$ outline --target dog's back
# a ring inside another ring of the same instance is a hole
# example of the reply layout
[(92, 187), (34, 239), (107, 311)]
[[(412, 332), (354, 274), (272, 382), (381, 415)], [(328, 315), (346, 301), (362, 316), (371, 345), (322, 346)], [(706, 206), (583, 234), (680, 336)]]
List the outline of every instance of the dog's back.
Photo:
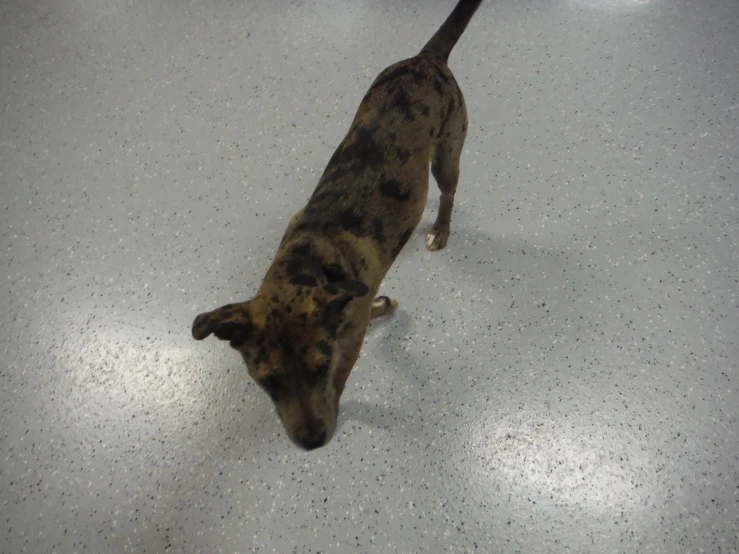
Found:
[[(431, 160), (434, 175), (443, 191), (453, 195), (458, 177), (458, 164), (467, 129), (467, 117), (464, 98), (447, 64), (449, 54), (482, 0), (462, 0), (418, 55), (390, 66), (378, 76), (361, 102), (348, 133), (331, 158), (310, 200), (287, 231), (283, 243), (291, 241), (305, 232), (329, 235), (351, 255), (352, 251), (368, 251), (366, 272), (371, 274), (370, 280), (379, 283), (421, 219), (428, 192), (428, 165)], [(436, 250), (446, 244), (443, 228), (436, 231), (437, 243), (428, 238), (429, 247)]]

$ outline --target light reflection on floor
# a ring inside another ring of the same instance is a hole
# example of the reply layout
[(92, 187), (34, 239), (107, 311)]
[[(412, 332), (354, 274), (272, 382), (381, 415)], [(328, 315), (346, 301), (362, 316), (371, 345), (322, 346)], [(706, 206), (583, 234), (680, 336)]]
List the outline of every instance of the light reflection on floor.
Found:
[(488, 481), (527, 497), (536, 498), (538, 502), (555, 506), (578, 506), (591, 512), (636, 511), (644, 510), (653, 505), (656, 491), (652, 489), (654, 470), (646, 453), (648, 449), (628, 434), (599, 426), (598, 422), (558, 421), (537, 419), (535, 414), (520, 414), (497, 422), (487, 422), (483, 413), (478, 423), (465, 432), (468, 457), (467, 470), (483, 482)]

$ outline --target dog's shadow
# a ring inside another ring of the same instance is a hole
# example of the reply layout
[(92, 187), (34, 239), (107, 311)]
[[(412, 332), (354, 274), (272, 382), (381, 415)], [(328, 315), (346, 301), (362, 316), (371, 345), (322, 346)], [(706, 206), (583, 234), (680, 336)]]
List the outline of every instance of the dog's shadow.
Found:
[(356, 400), (349, 400), (342, 404), (337, 429), (339, 433), (343, 427), (351, 422), (363, 424), (374, 428), (388, 431), (394, 429), (406, 424), (410, 420), (409, 413), (401, 409), (388, 406), (382, 406)]
[[(585, 288), (590, 296), (599, 294), (591, 280), (584, 286), (579, 286), (587, 277), (572, 261), (572, 255), (527, 240), (496, 237), (480, 229), (470, 229), (457, 224), (446, 251), (427, 253), (419, 235), (425, 236), (426, 229), (421, 227), (414, 237), (415, 247), (403, 253), (395, 274), (391, 274), (382, 293), (398, 297), (399, 309), (391, 317), (377, 319), (371, 325), (365, 347), (368, 355), (382, 358), (380, 362), (399, 369), (393, 372), (394, 390), (417, 390), (422, 398), (427, 389), (420, 390), (419, 383), (427, 379), (445, 379), (444, 366), (455, 366), (458, 358), (452, 351), (459, 337), (467, 341), (473, 338), (480, 344), (492, 343), (496, 330), (518, 328), (528, 329), (519, 339), (534, 348), (545, 343), (547, 337), (565, 335), (568, 316)], [(351, 399), (342, 407), (341, 424), (354, 421), (384, 430), (403, 428), (403, 433), (418, 434), (433, 417), (434, 403), (409, 406), (401, 396), (394, 396), (390, 406), (369, 404)], [(439, 269), (421, 287), (428, 300), (416, 294), (416, 289), (402, 286), (418, 273), (419, 257), (428, 256), (421, 263), (432, 268), (439, 256)], [(474, 379), (480, 370), (476, 359), (460, 362), (454, 380)], [(429, 335), (444, 337), (446, 353), (431, 351), (439, 346), (429, 341)], [(495, 368), (496, 353), (492, 350), (484, 363)], [(443, 293), (448, 299), (440, 306), (436, 299)], [(465, 328), (464, 335), (460, 334), (457, 326)], [(408, 302), (404, 302), (404, 292), (408, 293)]]

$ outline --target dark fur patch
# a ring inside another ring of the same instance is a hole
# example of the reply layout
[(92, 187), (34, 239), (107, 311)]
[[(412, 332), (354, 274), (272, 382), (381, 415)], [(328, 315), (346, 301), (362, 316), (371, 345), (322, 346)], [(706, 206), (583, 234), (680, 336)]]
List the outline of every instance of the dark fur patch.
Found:
[(399, 90), (396, 94), (394, 98), (394, 104), (401, 112), (408, 121), (415, 121), (416, 116), (413, 110), (413, 102), (411, 98), (408, 93), (403, 90)]
[(247, 330), (248, 326), (242, 325), (235, 323), (220, 323), (214, 328), (213, 332), (215, 336), (222, 340), (228, 340), (232, 341), (237, 340), (237, 337), (244, 334), (242, 327)]
[(304, 273), (304, 268), (299, 259), (292, 256), (286, 264), (285, 269), (288, 277), (293, 278), (298, 276)]
[(306, 273), (314, 275), (320, 273), (320, 268), (316, 263), (309, 259), (299, 256), (290, 256), (286, 264), (286, 272), (289, 277), (295, 277)]
[(397, 257), (397, 256), (401, 251), (411, 236), (413, 229), (408, 229), (400, 236), (398, 241), (395, 247), (392, 252), (393, 257)]
[(329, 343), (326, 341), (321, 340), (323, 341), (318, 341), (316, 344), (316, 348), (323, 354), (328, 357), (331, 357), (333, 350)]
[(353, 140), (335, 151), (329, 162), (312, 199), (316, 196), (323, 187), (346, 176), (350, 173), (356, 175), (368, 167), (378, 167), (384, 160), (384, 150), (375, 139), (372, 130), (364, 126), (360, 126), (353, 130)]
[(369, 291), (368, 287), (363, 283), (361, 281), (349, 279), (344, 281), (328, 284), (324, 290), (330, 294), (336, 295), (340, 294), (347, 295), (350, 297), (360, 297), (366, 295)]
[(320, 282), (319, 278), (322, 274), (321, 268), (316, 262), (298, 255), (294, 255), (289, 257), (285, 266), (285, 270), (290, 283), (294, 285), (301, 286), (316, 287)]
[(369, 166), (375, 167), (381, 164), (384, 158), (384, 153), (382, 148), (375, 140), (372, 131), (366, 127), (361, 126), (356, 129), (356, 136), (354, 141), (346, 148), (342, 154), (342, 159), (355, 160), (360, 160)]
[(409, 150), (401, 148), (396, 148), (395, 153), (398, 158), (401, 162), (401, 165), (406, 164), (409, 159), (411, 155), (411, 153)]
[[(440, 127), (438, 135), (436, 135), (440, 137), (444, 135), (451, 116), (456, 106), (453, 98), (451, 98), (448, 103), (445, 114), (443, 114), (441, 127)], [(448, 134), (445, 136), (449, 136)]]
[(348, 279), (349, 277), (342, 267), (337, 264), (330, 264), (323, 267), (323, 271), (326, 278), (329, 283), (341, 281)]
[(297, 235), (304, 231), (313, 227), (310, 223), (306, 222), (302, 222), (297, 225), (292, 229), (291, 236)]
[(266, 361), (267, 359), (267, 355), (266, 348), (261, 346), (253, 360), (256, 365), (260, 365)]
[(389, 179), (384, 181), (380, 185), (380, 190), (385, 197), (391, 198), (402, 202), (407, 201), (410, 197), (410, 191), (402, 192), (401, 187), (401, 183), (395, 179)]
[(311, 254), (311, 249), (309, 244), (304, 243), (296, 246), (292, 249), (292, 253), (297, 256), (305, 257), (309, 257)]
[(349, 174), (349, 168), (346, 166), (340, 166), (333, 168), (330, 162), (328, 168), (332, 168), (330, 172), (323, 177), (317, 187), (313, 196), (316, 197), (320, 191), (326, 184), (337, 181)]
[(423, 72), (407, 64), (403, 64), (403, 65), (382, 73), (380, 75), (370, 88), (370, 91), (380, 88), (396, 80), (406, 77), (411, 77), (416, 81), (423, 81), (427, 79), (427, 75)]
[(421, 105), (420, 109), (421, 113), (423, 116), (427, 116), (430, 114), (430, 110), (429, 106), (425, 105)]
[(330, 202), (335, 202), (339, 200), (342, 196), (341, 192), (339, 191), (328, 189), (327, 191), (324, 186), (324, 190), (316, 191), (317, 192), (312, 199), (315, 202), (321, 202), (327, 200)]
[(314, 287), (318, 285), (318, 279), (314, 276), (306, 274), (298, 275), (290, 279), (290, 283), (294, 285), (307, 286)]
[(439, 95), (443, 95), (444, 91), (443, 84), (441, 80), (437, 78), (435, 78), (433, 83), (434, 89)]
[(338, 213), (337, 220), (341, 228), (354, 233), (356, 231), (361, 228), (363, 218), (355, 213), (350, 209), (345, 209)]
[(410, 68), (406, 66), (399, 66), (394, 69), (382, 72), (378, 77), (369, 90), (380, 88), (389, 83), (406, 75), (410, 72)]
[(385, 242), (385, 237), (384, 226), (383, 222), (381, 218), (378, 217), (374, 219), (372, 229), (372, 235), (378, 242), (383, 243)]

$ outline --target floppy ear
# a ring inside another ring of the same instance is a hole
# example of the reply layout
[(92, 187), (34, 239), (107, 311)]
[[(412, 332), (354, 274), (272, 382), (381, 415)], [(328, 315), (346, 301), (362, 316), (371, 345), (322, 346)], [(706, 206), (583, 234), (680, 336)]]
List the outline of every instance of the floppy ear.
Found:
[(248, 340), (253, 330), (253, 325), (248, 302), (227, 305), (210, 312), (202, 313), (195, 318), (192, 328), (192, 336), (197, 340), (201, 340), (212, 334), (222, 340), (229, 340), (232, 347), (236, 347)]
[(350, 301), (355, 298), (364, 296), (369, 292), (369, 288), (362, 282), (354, 280), (346, 280), (325, 285), (324, 290), (333, 297), (327, 304), (324, 320), (326, 326), (334, 336), (344, 321), (345, 310)]

